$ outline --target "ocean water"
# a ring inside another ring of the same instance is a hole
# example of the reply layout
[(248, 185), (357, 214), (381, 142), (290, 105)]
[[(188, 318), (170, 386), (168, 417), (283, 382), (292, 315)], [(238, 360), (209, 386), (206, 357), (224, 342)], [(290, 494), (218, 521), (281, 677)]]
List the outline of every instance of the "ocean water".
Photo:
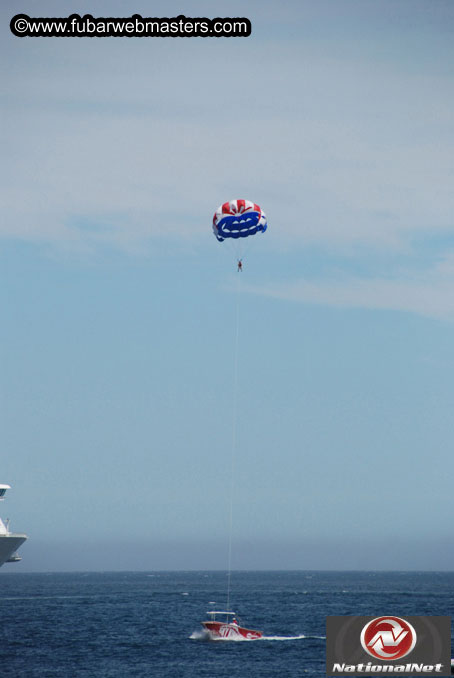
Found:
[(125, 678), (133, 677), (172, 678), (293, 678), (325, 675), (325, 621), (327, 615), (451, 615), (454, 610), (454, 573), (294, 572), (232, 572), (231, 606), (246, 626), (262, 630), (266, 637), (262, 640), (237, 642), (208, 642), (200, 640), (200, 623), (208, 609), (224, 609), (226, 597), (226, 574), (219, 572), (79, 573), (29, 574), (0, 572), (0, 669), (2, 678)]

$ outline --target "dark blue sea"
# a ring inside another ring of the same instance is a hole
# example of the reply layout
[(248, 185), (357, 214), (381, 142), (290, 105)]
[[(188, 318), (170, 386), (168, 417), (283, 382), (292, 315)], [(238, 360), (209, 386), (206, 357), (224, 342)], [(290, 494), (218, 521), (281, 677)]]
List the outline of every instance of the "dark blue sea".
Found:
[(198, 631), (208, 609), (224, 609), (226, 597), (226, 574), (218, 572), (82, 573), (31, 574), (0, 572), (0, 670), (2, 678), (204, 678), (290, 678), (325, 675), (325, 621), (327, 615), (452, 615), (454, 608), (454, 573), (294, 572), (232, 572), (231, 606), (247, 626), (263, 630), (267, 638), (250, 642), (208, 642), (200, 640)]

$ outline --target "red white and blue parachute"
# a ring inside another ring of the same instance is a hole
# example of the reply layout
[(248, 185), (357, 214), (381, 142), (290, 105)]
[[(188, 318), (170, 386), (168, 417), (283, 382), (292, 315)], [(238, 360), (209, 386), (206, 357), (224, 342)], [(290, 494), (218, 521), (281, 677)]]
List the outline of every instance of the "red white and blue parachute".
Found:
[(235, 239), (244, 238), (254, 235), (258, 232), (265, 232), (267, 226), (266, 215), (258, 205), (248, 200), (240, 199), (236, 199), (222, 204), (217, 210), (213, 218), (213, 231), (218, 241), (222, 242), (226, 239), (231, 238)]

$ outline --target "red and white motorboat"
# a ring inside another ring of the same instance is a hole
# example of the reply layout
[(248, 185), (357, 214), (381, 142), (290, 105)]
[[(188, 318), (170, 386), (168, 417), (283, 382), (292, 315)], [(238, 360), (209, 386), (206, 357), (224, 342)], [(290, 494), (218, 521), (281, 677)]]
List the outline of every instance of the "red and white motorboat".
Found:
[(235, 613), (222, 611), (210, 611), (206, 613), (210, 616), (209, 621), (202, 622), (202, 625), (209, 635), (210, 639), (218, 640), (221, 639), (229, 639), (233, 640), (237, 639), (254, 640), (262, 637), (262, 631), (248, 629), (240, 625), (236, 618)]

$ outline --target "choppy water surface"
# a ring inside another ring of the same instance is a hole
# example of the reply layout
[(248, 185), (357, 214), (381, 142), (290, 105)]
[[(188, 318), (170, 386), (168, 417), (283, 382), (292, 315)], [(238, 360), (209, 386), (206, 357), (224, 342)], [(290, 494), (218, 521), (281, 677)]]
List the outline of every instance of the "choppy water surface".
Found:
[(351, 573), (319, 572), (245, 572), (232, 574), (232, 606), (247, 626), (262, 630), (266, 637), (256, 642), (205, 642), (201, 640), (200, 623), (207, 610), (225, 608), (226, 574), (217, 572), (29, 574), (0, 572), (0, 605), (1, 625), (0, 664), (3, 677), (38, 678), (127, 678), (132, 677), (181, 678), (243, 678), (325, 676), (325, 621), (327, 615), (452, 615), (454, 608), (454, 573)]

